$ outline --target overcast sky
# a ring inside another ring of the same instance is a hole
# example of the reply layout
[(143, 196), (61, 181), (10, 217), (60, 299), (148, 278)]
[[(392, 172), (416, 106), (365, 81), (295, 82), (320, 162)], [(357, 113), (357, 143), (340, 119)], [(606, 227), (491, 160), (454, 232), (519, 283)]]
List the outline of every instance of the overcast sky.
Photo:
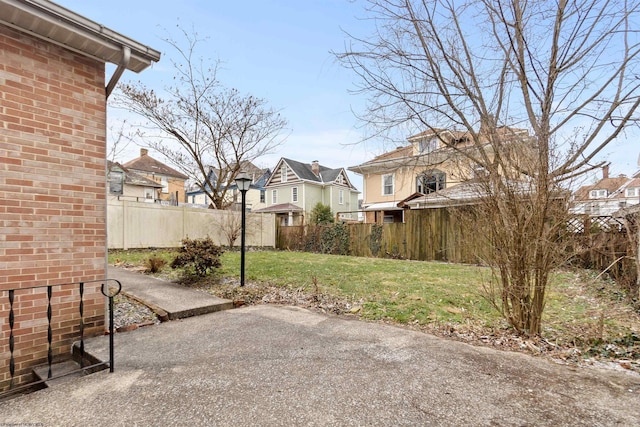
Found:
[[(159, 63), (137, 75), (127, 71), (120, 80), (141, 80), (150, 87), (161, 88), (172, 79), (172, 69), (169, 60), (172, 50), (163, 40), (168, 35), (178, 38), (177, 25), (189, 31), (193, 27), (200, 37), (209, 38), (205, 49), (200, 49), (203, 55), (223, 61), (223, 68), (217, 76), (224, 85), (267, 100), (271, 106), (280, 110), (289, 123), (290, 135), (278, 151), (259, 162), (259, 166), (273, 167), (281, 156), (304, 162), (319, 160), (322, 165), (334, 168), (353, 166), (369, 159), (389, 148), (373, 141), (366, 144), (357, 144), (362, 138), (362, 132), (352, 110), (361, 111), (364, 104), (364, 95), (352, 95), (347, 92), (355, 87), (355, 77), (351, 71), (341, 67), (330, 52), (343, 50), (348, 38), (342, 30), (359, 35), (370, 34), (370, 22), (359, 18), (364, 16), (363, 3), (358, 0), (249, 0), (232, 1), (212, 0), (56, 0), (58, 4), (162, 52), (163, 56)], [(622, 173), (631, 174), (636, 172), (640, 143), (636, 132), (610, 145), (601, 157), (612, 162), (611, 173), (615, 175)], [(138, 156), (139, 147), (132, 146), (119, 160), (126, 161)], [(358, 188), (362, 190), (361, 180), (352, 175)], [(110, 117), (114, 119), (119, 115), (110, 111)]]

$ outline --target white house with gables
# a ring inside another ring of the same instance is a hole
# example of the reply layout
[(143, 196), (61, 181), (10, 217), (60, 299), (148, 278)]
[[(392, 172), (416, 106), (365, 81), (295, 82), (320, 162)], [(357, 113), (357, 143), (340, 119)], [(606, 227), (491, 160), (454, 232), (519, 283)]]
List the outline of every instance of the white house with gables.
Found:
[(576, 214), (585, 214), (591, 216), (609, 216), (621, 209), (636, 205), (640, 203), (640, 171), (636, 173), (631, 177), (623, 175), (616, 177), (609, 177), (609, 165), (603, 166), (603, 174), (601, 179), (593, 185), (583, 186), (574, 193), (573, 202), (571, 211)]
[(333, 169), (320, 165), (317, 160), (308, 164), (285, 158), (280, 158), (265, 186), (266, 192), (266, 207), (255, 212), (270, 212), (276, 214), (280, 225), (301, 225), (305, 223), (315, 205), (319, 202), (330, 207), (332, 212), (340, 220), (357, 220), (358, 200), (359, 192), (350, 181), (344, 168)]

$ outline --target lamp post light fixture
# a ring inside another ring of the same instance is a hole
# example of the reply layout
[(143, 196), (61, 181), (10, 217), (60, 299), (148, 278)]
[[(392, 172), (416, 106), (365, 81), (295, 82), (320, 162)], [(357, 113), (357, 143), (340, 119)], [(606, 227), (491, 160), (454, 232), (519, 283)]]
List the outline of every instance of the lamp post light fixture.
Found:
[(240, 172), (235, 179), (236, 186), (241, 193), (241, 250), (240, 273), (240, 286), (244, 286), (245, 282), (245, 246), (246, 224), (246, 193), (249, 189), (252, 181), (249, 175), (244, 172)]

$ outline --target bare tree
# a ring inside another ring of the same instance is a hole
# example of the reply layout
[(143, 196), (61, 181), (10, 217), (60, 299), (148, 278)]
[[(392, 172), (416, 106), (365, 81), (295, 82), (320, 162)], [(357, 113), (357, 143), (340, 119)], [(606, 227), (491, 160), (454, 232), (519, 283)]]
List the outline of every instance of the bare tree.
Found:
[[(465, 132), (474, 148), (460, 149), (454, 139), (440, 138), (443, 144), (487, 172), (487, 177), (476, 185), (481, 201), (475, 212), (479, 227), (483, 221), (491, 249), (485, 256), (499, 288), (497, 304), (512, 326), (523, 333), (539, 334), (550, 272), (562, 259), (557, 257), (562, 231), (561, 215), (568, 209), (561, 196), (572, 178), (601, 165), (595, 162), (597, 155), (627, 127), (635, 123), (640, 97), (638, 26), (639, 8), (636, 0), (615, 1), (439, 0), (368, 0), (367, 12), (375, 24), (375, 34), (358, 37), (350, 35), (351, 44), (337, 57), (360, 77), (359, 91), (370, 95), (368, 107), (362, 117), (377, 134), (401, 125), (442, 134), (442, 128)], [(530, 137), (523, 137), (520, 130), (525, 130)]]
[[(227, 241), (228, 246), (231, 250), (234, 246), (236, 241), (240, 238), (242, 230), (242, 219), (241, 212), (228, 210), (217, 215), (213, 222), (218, 233), (220, 233)], [(259, 219), (254, 215), (256, 214), (247, 213), (245, 218), (246, 224), (245, 237), (253, 236), (260, 228)]]
[(196, 47), (201, 40), (183, 31), (186, 42), (185, 48), (172, 39), (165, 40), (176, 52), (179, 59), (172, 62), (175, 71), (174, 84), (166, 88), (163, 95), (139, 82), (118, 85), (119, 92), (113, 98), (112, 105), (130, 110), (147, 120), (146, 132), (140, 132), (139, 137), (145, 138), (145, 143), (162, 154), (179, 170), (189, 177), (208, 197), (215, 208), (225, 209), (231, 202), (226, 196), (228, 186), (232, 183), (244, 162), (251, 161), (270, 152), (284, 141), (281, 134), (287, 124), (286, 120), (263, 99), (241, 94), (238, 90), (226, 88), (217, 80), (218, 62), (207, 63), (201, 59), (196, 59)]
[(125, 134), (126, 121), (121, 121), (119, 129), (115, 130), (113, 126), (110, 126), (109, 130), (109, 134), (111, 137), (108, 141), (107, 155), (107, 159), (115, 163), (117, 160), (127, 148), (130, 141)]

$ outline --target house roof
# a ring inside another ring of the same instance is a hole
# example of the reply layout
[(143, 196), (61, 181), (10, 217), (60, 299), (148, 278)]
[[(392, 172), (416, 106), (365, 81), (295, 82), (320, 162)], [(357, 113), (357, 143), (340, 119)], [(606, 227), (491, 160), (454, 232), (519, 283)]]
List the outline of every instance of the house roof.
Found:
[(136, 72), (140, 72), (160, 59), (160, 52), (131, 39), (72, 11), (47, 0), (0, 0), (0, 23), (4, 24), (70, 50), (103, 62), (123, 65), (127, 69)]
[(132, 170), (150, 173), (152, 174), (163, 175), (186, 180), (188, 177), (172, 168), (146, 154), (144, 151), (141, 156), (128, 162), (124, 163), (125, 167)]
[(486, 191), (478, 180), (471, 180), (431, 193), (411, 199), (404, 204), (412, 209), (428, 207), (439, 207), (463, 204), (468, 204), (483, 197), (486, 193)]
[(365, 164), (388, 160), (390, 159), (403, 158), (413, 155), (413, 145), (406, 145), (408, 146), (398, 147), (391, 151), (382, 154), (375, 157), (371, 160), (365, 162)]
[[(270, 174), (270, 169), (266, 168), (263, 169), (255, 165), (251, 161), (245, 160), (240, 162), (240, 168), (236, 167), (237, 163), (230, 164), (227, 168), (217, 168), (211, 165), (209, 169), (210, 178), (217, 180), (221, 176), (229, 176), (236, 170), (247, 173), (252, 179), (252, 185), (258, 185), (260, 180), (267, 174)], [(235, 186), (234, 182), (228, 183), (229, 187)]]
[(121, 169), (124, 173), (124, 183), (128, 185), (140, 186), (147, 187), (160, 188), (164, 187), (161, 184), (154, 181), (146, 178), (134, 172), (129, 170), (119, 163), (115, 162), (107, 161), (108, 172), (111, 172), (113, 168), (117, 168)]
[(300, 207), (290, 203), (285, 203), (281, 204), (278, 204), (252, 211), (258, 213), (274, 213), (295, 212), (300, 212), (304, 210)]
[(613, 177), (603, 178), (595, 184), (581, 187), (574, 192), (574, 199), (577, 201), (585, 201), (590, 199), (590, 190), (607, 190), (607, 198), (624, 197), (623, 191), (621, 191), (617, 194), (612, 194), (619, 190), (629, 187), (628, 188), (640, 187), (640, 178), (631, 178), (624, 176), (620, 176), (618, 177)]
[[(318, 176), (313, 171), (313, 164), (304, 163), (294, 160), (286, 158), (281, 158), (276, 166), (276, 170), (283, 162), (287, 164), (298, 178), (305, 181), (321, 184), (333, 184), (342, 173), (346, 181), (346, 185), (352, 190), (357, 191), (357, 190), (350, 181), (346, 173), (344, 168), (330, 168), (318, 164)], [(268, 185), (270, 181), (270, 178), (266, 184)]]
[(375, 203), (368, 205), (363, 208), (364, 211), (385, 211), (398, 210), (402, 210), (402, 208), (398, 206), (398, 202), (381, 202), (379, 203)]
[[(470, 132), (442, 129), (431, 129), (406, 138), (412, 144), (381, 154), (368, 161), (358, 165), (349, 167), (348, 170), (361, 174), (410, 165), (425, 167), (440, 163), (450, 157), (457, 150), (452, 145), (469, 150), (475, 146)], [(512, 141), (523, 141), (530, 137), (526, 129), (513, 128), (505, 126), (497, 127), (495, 131), (505, 142)], [(443, 145), (427, 153), (417, 153), (414, 144), (438, 135), (445, 140), (451, 141), (451, 145)], [(488, 145), (490, 141), (488, 134), (481, 129), (476, 135), (481, 145)]]
[[(452, 130), (436, 128), (437, 129), (430, 129), (409, 137), (407, 140), (411, 142), (418, 141), (427, 137), (434, 136), (440, 134), (445, 134), (449, 135), (453, 138), (458, 140), (466, 138), (471, 139), (471, 133), (468, 131), (464, 131)], [(508, 136), (514, 136), (519, 137), (524, 136), (528, 136), (528, 131), (525, 129), (506, 126), (500, 126), (495, 129), (495, 131), (498, 135), (503, 137)], [(478, 135), (481, 140), (487, 140), (488, 132), (482, 128), (478, 131)]]

